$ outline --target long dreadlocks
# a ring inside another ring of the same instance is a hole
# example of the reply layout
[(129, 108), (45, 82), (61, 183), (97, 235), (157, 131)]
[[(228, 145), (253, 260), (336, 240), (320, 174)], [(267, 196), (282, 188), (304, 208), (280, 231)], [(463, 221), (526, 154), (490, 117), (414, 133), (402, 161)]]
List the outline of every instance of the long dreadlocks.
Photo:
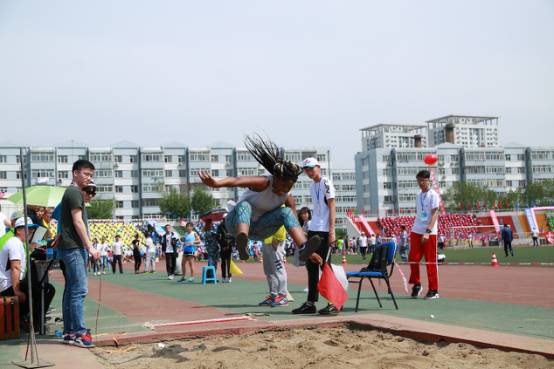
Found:
[(245, 145), (247, 149), (260, 164), (270, 173), (275, 177), (284, 180), (291, 180), (295, 183), (302, 172), (302, 168), (298, 165), (290, 161), (284, 160), (285, 154), (283, 148), (279, 148), (276, 144), (269, 140), (264, 140), (259, 134), (254, 136), (246, 136), (245, 141)]

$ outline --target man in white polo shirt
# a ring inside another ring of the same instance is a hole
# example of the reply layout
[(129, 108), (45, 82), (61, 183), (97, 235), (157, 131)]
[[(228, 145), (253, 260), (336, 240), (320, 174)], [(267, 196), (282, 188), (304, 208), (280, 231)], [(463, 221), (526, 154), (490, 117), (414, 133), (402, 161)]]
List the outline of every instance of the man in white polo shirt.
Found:
[[(321, 175), (321, 170), (319, 162), (314, 158), (308, 158), (303, 161), (302, 165), (305, 173), (313, 182), (310, 187), (313, 206), (312, 218), (309, 224), (308, 235), (308, 239), (319, 236), (322, 240), (319, 248), (310, 260), (306, 262), (306, 266), (308, 273), (308, 295), (307, 300), (303, 305), (298, 308), (293, 310), (293, 314), (312, 314), (316, 312), (316, 303), (319, 297), (318, 285), (320, 274), (320, 269), (328, 259), (329, 248), (335, 244), (335, 224), (336, 218), (335, 195), (335, 189), (331, 181), (327, 178)], [(329, 304), (324, 308), (318, 311), (320, 315), (335, 315), (340, 312), (333, 304)]]
[(438, 221), (440, 197), (431, 187), (430, 174), (429, 170), (422, 170), (417, 174), (416, 179), (421, 191), (416, 198), (416, 217), (410, 235), (410, 249), (408, 257), (411, 271), (409, 283), (413, 285), (411, 297), (417, 298), (421, 292), (422, 289), (420, 281), (420, 262), (423, 256), (425, 256), (427, 274), (429, 285), (429, 290), (424, 299), (439, 299), (438, 285), (437, 246)]

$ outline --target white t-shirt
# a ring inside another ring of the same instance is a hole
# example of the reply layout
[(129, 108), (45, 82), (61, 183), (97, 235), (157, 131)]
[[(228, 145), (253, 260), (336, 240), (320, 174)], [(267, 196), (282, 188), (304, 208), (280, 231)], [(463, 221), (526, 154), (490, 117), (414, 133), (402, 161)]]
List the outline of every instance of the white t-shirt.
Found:
[(175, 237), (174, 233), (172, 231), (171, 234), (167, 234), (167, 233), (162, 237), (167, 238), (168, 238), (166, 245), (166, 249), (165, 252), (168, 253), (174, 253), (175, 251), (173, 246), (172, 241)]
[(148, 254), (154, 255), (156, 252), (156, 247), (152, 239), (153, 238), (148, 237), (145, 242), (146, 244), (146, 250)]
[[(432, 189), (430, 189), (426, 192), (420, 192), (416, 197), (416, 217), (412, 228), (412, 232), (419, 234), (425, 234), (429, 222), (431, 218), (432, 210), (439, 208), (440, 199), (438, 194)], [(433, 226), (431, 234), (436, 235), (438, 232), (438, 219)]]
[(8, 218), (4, 215), (4, 214), (0, 212), (0, 237), (2, 237), (6, 232), (5, 220)]
[(97, 249), (100, 254), (100, 256), (106, 256), (108, 255), (108, 251), (109, 247), (107, 244), (98, 244)]
[(3, 248), (0, 252), (0, 292), (12, 287), (11, 269), (6, 270), (9, 261), (16, 260), (20, 260), (21, 266), (20, 281), (23, 277), (25, 268), (26, 261), (24, 247), (23, 243), (20, 239), (16, 237), (12, 237), (5, 243)]
[(367, 236), (363, 235), (360, 238), (360, 247), (366, 247), (368, 246), (368, 242), (366, 241), (368, 241)]
[(121, 241), (119, 242), (114, 242), (113, 245), (113, 255), (122, 255), (122, 247), (123, 245)]
[(335, 199), (335, 189), (331, 181), (325, 177), (321, 177), (320, 182), (313, 182), (310, 186), (310, 191), (313, 202), (313, 207), (312, 218), (309, 227), (309, 231), (322, 232), (329, 232), (329, 208), (325, 200)]

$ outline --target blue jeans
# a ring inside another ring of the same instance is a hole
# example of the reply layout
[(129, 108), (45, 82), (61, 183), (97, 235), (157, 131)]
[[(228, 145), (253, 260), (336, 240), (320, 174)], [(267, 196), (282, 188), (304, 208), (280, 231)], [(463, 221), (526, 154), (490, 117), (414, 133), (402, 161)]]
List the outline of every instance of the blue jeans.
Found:
[(70, 333), (75, 334), (82, 334), (86, 332), (84, 317), (84, 304), (85, 298), (88, 292), (87, 281), (87, 252), (82, 248), (77, 248), (68, 250), (60, 249), (60, 254), (65, 266), (65, 286), (63, 298), (63, 305), (62, 309), (64, 328), (64, 334)]
[(297, 218), (293, 215), (292, 210), (288, 207), (279, 207), (264, 214), (257, 221), (252, 221), (252, 205), (246, 201), (240, 201), (235, 207), (225, 218), (227, 229), (231, 234), (236, 235), (236, 226), (239, 224), (246, 224), (250, 225), (249, 234), (249, 238), (255, 240), (263, 240), (274, 234), (283, 224), (288, 232), (291, 228), (301, 228)]

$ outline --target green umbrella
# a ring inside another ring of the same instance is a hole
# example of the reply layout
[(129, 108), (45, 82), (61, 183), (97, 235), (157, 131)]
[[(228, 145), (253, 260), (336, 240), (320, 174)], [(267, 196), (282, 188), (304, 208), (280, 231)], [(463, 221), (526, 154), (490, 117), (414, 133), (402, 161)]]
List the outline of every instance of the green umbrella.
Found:
[[(36, 185), (26, 188), (26, 199), (28, 205), (46, 207), (55, 207), (60, 203), (66, 188), (46, 185)], [(23, 204), (23, 193), (20, 191), (8, 197), (8, 200), (16, 204)]]

